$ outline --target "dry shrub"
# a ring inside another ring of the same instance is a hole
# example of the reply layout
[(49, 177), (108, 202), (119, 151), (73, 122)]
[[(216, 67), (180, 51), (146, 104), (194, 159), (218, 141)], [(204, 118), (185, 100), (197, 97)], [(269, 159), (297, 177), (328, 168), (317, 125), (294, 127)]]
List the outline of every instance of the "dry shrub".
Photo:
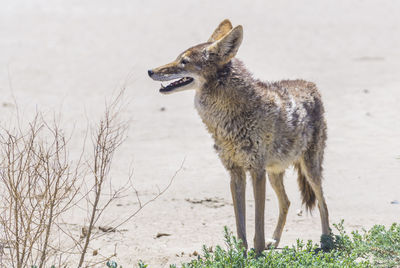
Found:
[(0, 136), (0, 164), (1, 204), (0, 222), (3, 229), (2, 238), (3, 247), (8, 256), (6, 263), (13, 267), (26, 267), (30, 264), (38, 264), (38, 267), (42, 267), (52, 258), (51, 262), (61, 264), (59, 246), (51, 235), (55, 233), (56, 225), (60, 215), (73, 206), (73, 201), (79, 190), (77, 179), (79, 163), (74, 165), (68, 160), (67, 140), (57, 124), (49, 125), (38, 113), (25, 131), (18, 128), (11, 131), (4, 129)]
[[(105, 112), (97, 125), (91, 132), (91, 153), (87, 154), (83, 148), (78, 160), (72, 161), (69, 156), (68, 140), (55, 119), (50, 125), (39, 112), (24, 130), (19, 126), (11, 130), (3, 129), (0, 133), (0, 188), (1, 194), (0, 217), (0, 267), (43, 267), (71, 265), (81, 267), (90, 267), (107, 260), (114, 255), (86, 258), (88, 252), (94, 248), (89, 247), (92, 241), (107, 233), (98, 233), (94, 231), (98, 226), (102, 216), (109, 206), (128, 192), (138, 200), (138, 208), (125, 218), (112, 220), (112, 228), (117, 228), (131, 219), (148, 204), (154, 201), (168, 189), (175, 176), (173, 176), (167, 185), (154, 196), (145, 202), (141, 202), (138, 192), (134, 187), (129, 176), (125, 185), (114, 190), (110, 175), (114, 153), (125, 139), (128, 123), (120, 118), (123, 96), (122, 91), (110, 104), (106, 104)], [(81, 232), (72, 229), (66, 220), (71, 209), (82, 209), (82, 206), (87, 214), (87, 224), (81, 228)], [(109, 191), (104, 194), (105, 188)]]

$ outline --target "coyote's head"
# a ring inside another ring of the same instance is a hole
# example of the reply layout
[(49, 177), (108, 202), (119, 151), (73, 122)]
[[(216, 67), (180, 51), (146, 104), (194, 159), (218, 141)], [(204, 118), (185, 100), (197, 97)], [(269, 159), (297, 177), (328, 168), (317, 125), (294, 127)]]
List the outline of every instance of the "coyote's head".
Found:
[(154, 69), (148, 71), (149, 76), (154, 80), (161, 81), (174, 81), (165, 86), (161, 84), (160, 92), (166, 94), (181, 91), (188, 89), (200, 89), (205, 82), (215, 76), (218, 70), (230, 61), (236, 54), (242, 41), (243, 35), (243, 29), (240, 25), (232, 29), (232, 25), (229, 20), (224, 20), (219, 25), (207, 42), (191, 47), (182, 53), (172, 62)]

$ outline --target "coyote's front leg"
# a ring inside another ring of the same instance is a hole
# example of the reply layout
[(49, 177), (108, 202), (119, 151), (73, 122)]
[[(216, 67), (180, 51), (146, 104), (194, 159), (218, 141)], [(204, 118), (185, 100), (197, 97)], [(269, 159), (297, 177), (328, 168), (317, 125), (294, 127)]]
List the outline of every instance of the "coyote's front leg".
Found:
[(246, 249), (248, 248), (246, 236), (246, 224), (245, 220), (246, 216), (245, 200), (246, 178), (244, 168), (236, 167), (229, 170), (231, 176), (231, 180), (230, 184), (233, 202), (236, 221), (236, 225), (238, 238), (242, 240), (243, 245)]
[(266, 183), (266, 176), (265, 169), (257, 169), (250, 172), (252, 177), (254, 197), (255, 201), (255, 226), (254, 247), (258, 255), (265, 249), (265, 245), (264, 222), (265, 199)]

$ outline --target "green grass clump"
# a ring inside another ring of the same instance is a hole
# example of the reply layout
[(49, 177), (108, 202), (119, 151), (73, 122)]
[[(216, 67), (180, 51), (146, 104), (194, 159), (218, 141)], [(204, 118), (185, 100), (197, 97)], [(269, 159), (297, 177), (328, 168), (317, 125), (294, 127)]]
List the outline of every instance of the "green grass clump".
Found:
[[(188, 263), (182, 263), (180, 267), (187, 268), (221, 268), (230, 267), (234, 268), (283, 267), (347, 267), (351, 268), (356, 267), (400, 267), (400, 223), (393, 223), (388, 229), (381, 225), (375, 225), (369, 230), (355, 231), (348, 235), (343, 227), (343, 220), (338, 224), (333, 224), (338, 233), (320, 237), (321, 241), (324, 246), (324, 250), (320, 248), (310, 240), (306, 243), (299, 239), (294, 246), (264, 251), (259, 257), (252, 249), (246, 253), (239, 240), (225, 227), (224, 232), (226, 247), (216, 246), (214, 250), (203, 245), (203, 254), (194, 259)], [(111, 268), (118, 268), (117, 262), (110, 261), (106, 265)], [(149, 267), (140, 260), (137, 267), (142, 268)], [(170, 265), (170, 268), (176, 268), (176, 265)]]
[[(342, 222), (334, 225), (339, 234), (321, 238), (330, 243), (331, 250), (327, 251), (321, 250), (318, 246), (310, 241), (306, 243), (300, 240), (291, 247), (286, 247), (281, 250), (278, 249), (265, 251), (261, 256), (257, 256), (253, 250), (247, 251), (247, 256), (241, 245), (240, 241), (235, 238), (229, 230), (225, 227), (225, 235), (226, 248), (218, 246), (212, 251), (203, 245), (203, 254), (194, 259), (190, 262), (181, 264), (183, 268), (196, 268), (205, 267), (209, 268), (236, 267), (348, 267), (393, 267), (400, 266), (400, 224), (395, 223), (388, 229), (380, 225), (376, 225), (367, 231), (365, 229), (361, 235), (359, 231), (352, 232), (350, 236), (345, 232)], [(176, 268), (176, 265), (171, 265), (170, 268)]]
[(339, 235), (335, 235), (335, 241), (336, 251), (342, 252), (344, 254), (355, 254), (359, 259), (366, 260), (374, 267), (396, 267), (400, 266), (400, 223), (394, 223), (387, 229), (381, 225), (375, 225), (369, 231), (363, 230), (363, 235), (358, 231), (351, 232), (351, 237), (344, 232), (343, 221), (339, 224), (334, 224), (335, 228), (339, 231)]

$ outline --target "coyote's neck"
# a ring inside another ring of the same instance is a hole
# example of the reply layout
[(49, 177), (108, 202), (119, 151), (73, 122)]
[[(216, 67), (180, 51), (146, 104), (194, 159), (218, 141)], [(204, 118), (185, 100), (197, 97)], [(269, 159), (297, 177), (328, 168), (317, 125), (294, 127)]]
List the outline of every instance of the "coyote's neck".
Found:
[(214, 74), (210, 75), (209, 79), (207, 79), (200, 90), (196, 93), (196, 104), (209, 109), (215, 109), (221, 112), (231, 112), (228, 110), (236, 111), (241, 110), (242, 106), (247, 106), (249, 98), (255, 94), (253, 87), (256, 81), (240, 60), (234, 59)]
[[(196, 92), (195, 103), (196, 108), (200, 116), (210, 132), (215, 136), (217, 129), (225, 128), (227, 126), (231, 125), (231, 121), (236, 119), (254, 108), (250, 107), (255, 104), (254, 102), (255, 90), (254, 85), (256, 81), (246, 69), (242, 63), (238, 60), (234, 59), (204, 83), (203, 87)], [(248, 101), (253, 99), (253, 102)]]

